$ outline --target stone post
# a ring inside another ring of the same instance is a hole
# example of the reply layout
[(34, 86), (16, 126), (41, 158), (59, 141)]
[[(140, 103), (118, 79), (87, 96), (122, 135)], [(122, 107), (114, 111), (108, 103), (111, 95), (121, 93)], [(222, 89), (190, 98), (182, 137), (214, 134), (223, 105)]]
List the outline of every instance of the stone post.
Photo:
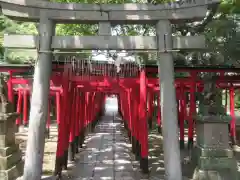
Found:
[(107, 36), (111, 36), (111, 23), (109, 22), (103, 22), (99, 23), (98, 35), (101, 36), (105, 36), (103, 35)]
[(23, 162), (21, 156), (21, 152), (19, 149), (18, 145), (15, 144), (15, 129), (16, 127), (15, 122), (18, 115), (17, 113), (13, 112), (13, 106), (11, 105), (13, 104), (7, 104), (11, 106), (12, 106), (12, 108), (7, 108), (7, 112), (0, 112), (0, 179), (3, 180), (14, 180), (21, 176), (23, 172)]
[(182, 175), (180, 155), (180, 151), (178, 137), (177, 111), (176, 102), (176, 95), (174, 81), (174, 71), (173, 58), (171, 52), (165, 51), (163, 50), (172, 50), (172, 32), (171, 23), (167, 20), (162, 20), (157, 23), (156, 27), (156, 31), (158, 38), (158, 47), (159, 51), (158, 54), (160, 74), (159, 73), (160, 81), (161, 110), (162, 120), (163, 143), (164, 155), (164, 161), (166, 177), (167, 180), (182, 180)]
[(228, 124), (232, 117), (221, 115), (206, 115), (204, 116), (198, 116), (196, 120), (196, 125), (197, 143), (194, 149), (193, 154), (193, 161), (197, 166), (193, 176), (193, 180), (235, 180), (239, 179), (237, 171), (237, 163), (233, 154), (233, 150), (229, 147), (229, 139)]
[(52, 38), (53, 34), (54, 36), (55, 27), (54, 23), (46, 16), (46, 11), (45, 13), (43, 9), (40, 14), (39, 35), (39, 48), (38, 59), (35, 65), (34, 79), (33, 83), (33, 87), (31, 101), (31, 105), (29, 122), (28, 139), (27, 143), (26, 154), (23, 180), (41, 180), (42, 167), (44, 151), (45, 140), (46, 122), (48, 114), (48, 101), (50, 78), (51, 73), (52, 57), (51, 48)]

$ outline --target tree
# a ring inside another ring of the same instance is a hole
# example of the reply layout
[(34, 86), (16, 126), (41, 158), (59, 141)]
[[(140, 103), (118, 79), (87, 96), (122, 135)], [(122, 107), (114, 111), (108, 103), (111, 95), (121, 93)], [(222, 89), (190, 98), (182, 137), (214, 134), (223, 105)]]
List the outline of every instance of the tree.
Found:
[[(22, 63), (29, 60), (34, 54), (32, 51), (32, 53), (27, 51), (19, 50), (19, 51), (8, 49), (3, 48), (3, 40), (4, 34), (37, 34), (36, 28), (34, 23), (30, 23), (14, 21), (9, 19), (6, 17), (2, 15), (0, 17), (0, 59), (5, 60), (11, 63)], [(5, 55), (4, 53), (5, 51)]]

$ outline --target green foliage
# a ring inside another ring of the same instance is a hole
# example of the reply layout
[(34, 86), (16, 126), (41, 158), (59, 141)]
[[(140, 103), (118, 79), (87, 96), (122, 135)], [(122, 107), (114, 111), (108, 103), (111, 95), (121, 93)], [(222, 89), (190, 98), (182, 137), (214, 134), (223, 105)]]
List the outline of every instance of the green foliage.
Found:
[(207, 44), (209, 51), (213, 52), (217, 55), (215, 55), (216, 58), (220, 58), (220, 54), (222, 56), (223, 60), (221, 60), (220, 64), (235, 64), (235, 63), (238, 59), (240, 54), (237, 48), (238, 47), (239, 47), (238, 41), (240, 40), (239, 37), (239, 33), (236, 32), (237, 25), (232, 17), (222, 16), (213, 21), (209, 23), (209, 24), (206, 28), (205, 35), (208, 43)]
[(20, 51), (6, 51), (6, 53), (4, 56), (4, 49), (2, 46), (3, 42), (3, 38), (4, 34), (37, 34), (37, 32), (36, 27), (34, 23), (30, 23), (13, 21), (2, 15), (0, 17), (0, 59), (5, 60), (12, 63), (22, 63), (29, 60), (33, 58), (31, 55), (31, 53)]
[(222, 1), (219, 7), (219, 12), (223, 13), (224, 14), (233, 14), (240, 13), (240, 4), (239, 0), (222, 0)]
[(239, 59), (240, 37), (239, 33), (240, 27), (240, 18), (238, 19), (235, 17), (239, 17), (240, 14), (236, 14), (238, 13), (240, 8), (237, 1), (229, 0), (222, 0), (221, 4), (217, 7), (212, 7), (208, 15), (202, 22), (198, 23), (193, 23), (180, 25), (176, 25), (175, 29), (183, 35), (185, 35), (190, 32), (194, 35), (200, 34), (204, 34), (206, 36), (207, 44), (207, 49), (208, 51), (204, 53), (200, 52), (190, 52), (192, 53), (183, 52), (179, 53), (177, 61), (177, 65), (194, 65), (192, 66), (201, 65), (239, 65)]
[(232, 64), (239, 64), (240, 51), (240, 1), (238, 0), (222, 0), (222, 2), (219, 7), (218, 14), (220, 14), (218, 18), (210, 23), (208, 27), (211, 29), (206, 35), (209, 41), (209, 47), (214, 51), (219, 52), (223, 55), (225, 62), (223, 63)]

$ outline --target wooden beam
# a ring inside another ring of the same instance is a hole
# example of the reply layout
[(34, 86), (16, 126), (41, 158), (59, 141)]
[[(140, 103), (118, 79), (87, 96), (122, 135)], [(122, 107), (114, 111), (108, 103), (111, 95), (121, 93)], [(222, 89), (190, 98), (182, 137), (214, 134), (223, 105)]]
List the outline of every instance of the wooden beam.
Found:
[[(157, 38), (154, 36), (54, 36), (52, 46), (53, 49), (62, 50), (138, 50), (147, 51), (153, 50), (153, 51), (157, 50)], [(31, 35), (4, 35), (4, 41), (3, 45), (7, 48), (17, 48), (36, 49), (38, 45), (38, 37)], [(186, 49), (190, 50), (203, 49), (205, 48), (205, 36), (173, 36), (173, 49)]]

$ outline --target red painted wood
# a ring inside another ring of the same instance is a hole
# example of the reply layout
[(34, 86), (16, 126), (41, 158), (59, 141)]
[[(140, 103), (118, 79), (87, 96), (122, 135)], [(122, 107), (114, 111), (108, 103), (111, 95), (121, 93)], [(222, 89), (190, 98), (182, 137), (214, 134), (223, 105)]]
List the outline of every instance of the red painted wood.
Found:
[(85, 93), (82, 92), (80, 98), (81, 98), (80, 103), (80, 132), (83, 132), (83, 130), (85, 126)]
[(68, 120), (70, 121), (69, 124), (70, 122), (70, 127), (69, 142), (73, 142), (75, 137), (75, 131), (76, 119), (75, 114), (76, 116), (75, 112), (76, 108), (76, 88), (73, 88), (72, 91), (71, 95), (69, 93), (69, 96), (71, 96), (71, 100), (70, 99), (71, 104), (69, 104), (71, 108), (69, 112), (68, 110), (69, 118)]
[(142, 158), (147, 158), (148, 156), (148, 136), (147, 119), (147, 110), (146, 112), (147, 104), (147, 96), (146, 79), (146, 74), (144, 69), (142, 69), (140, 73), (140, 94), (139, 99), (140, 97), (139, 112), (139, 119), (141, 127), (140, 141), (141, 147), (141, 154)]
[(20, 125), (21, 123), (21, 117), (22, 105), (23, 95), (22, 91), (18, 91), (18, 95), (17, 108), (17, 112), (19, 115), (19, 116), (16, 120), (16, 125)]
[(80, 127), (79, 129), (80, 125), (80, 94), (79, 89), (76, 89), (76, 100), (75, 115), (76, 122), (75, 129), (75, 137), (78, 137), (80, 132)]
[(28, 93), (25, 89), (23, 92), (23, 121), (25, 125), (28, 124)]
[(132, 110), (133, 116), (133, 128), (132, 133), (133, 135), (136, 139), (137, 140), (139, 141), (138, 130), (139, 130), (138, 125), (139, 127), (139, 95), (138, 97), (139, 93), (140, 92), (132, 91), (132, 95), (133, 107), (132, 106), (133, 112)]
[(157, 123), (159, 127), (161, 127), (161, 123), (162, 125), (161, 120), (161, 106), (160, 99), (160, 95), (158, 92), (157, 99), (157, 107), (158, 105), (157, 112)]
[(60, 104), (61, 100), (60, 97), (61, 99), (60, 92), (56, 92), (55, 94), (56, 98), (56, 119), (58, 126), (60, 123), (60, 118), (61, 112), (60, 114), (61, 110), (61, 102)]
[(188, 137), (189, 139), (193, 139), (194, 129), (194, 119), (196, 115), (196, 102), (195, 97), (196, 85), (195, 81), (196, 73), (193, 73), (192, 76), (192, 83), (190, 89), (190, 104), (188, 124)]
[(154, 105), (153, 107), (154, 93), (150, 91), (149, 93), (148, 91), (148, 101), (147, 99), (148, 107), (148, 116), (147, 114), (148, 119), (151, 119), (153, 115)]
[(133, 122), (132, 117), (132, 112), (131, 114), (132, 110), (132, 106), (131, 95), (131, 90), (128, 90), (127, 93), (127, 101), (128, 109), (127, 107), (128, 115), (128, 127), (131, 132), (132, 132), (132, 122), (133, 124), (132, 120)]
[(13, 103), (14, 99), (14, 98), (13, 94), (14, 96), (13, 90), (12, 77), (12, 73), (13, 72), (9, 71), (9, 78), (7, 82), (8, 88), (8, 98), (9, 102)]
[(46, 124), (47, 129), (50, 129), (51, 119), (50, 112), (51, 114), (51, 101), (49, 98), (48, 103), (48, 113), (47, 122), (47, 126)]
[(84, 127), (86, 127), (88, 125), (89, 121), (88, 117), (89, 119), (89, 109), (88, 108), (89, 106), (90, 92), (86, 92), (85, 95), (86, 93), (85, 99), (85, 103), (84, 112), (85, 110), (84, 116), (85, 114), (84, 119)]
[(64, 70), (62, 82), (63, 82), (63, 90), (62, 97), (60, 100), (62, 109), (60, 117), (60, 121), (58, 131), (58, 136), (57, 149), (56, 156), (59, 157), (63, 157), (65, 149), (66, 151), (68, 147), (68, 140), (66, 136), (67, 136), (67, 114), (66, 116), (67, 111), (68, 103), (67, 105), (68, 97), (69, 91), (68, 93), (69, 87), (69, 74), (70, 66), (66, 66)]
[(185, 118), (186, 106), (185, 99), (184, 86), (181, 86), (179, 97), (180, 105), (179, 121), (180, 125), (180, 140), (184, 140), (184, 122)]
[(232, 137), (236, 137), (236, 121), (235, 110), (235, 106), (234, 95), (235, 97), (234, 92), (234, 88), (230, 88), (230, 114), (232, 118), (230, 125), (231, 129), (231, 135)]

